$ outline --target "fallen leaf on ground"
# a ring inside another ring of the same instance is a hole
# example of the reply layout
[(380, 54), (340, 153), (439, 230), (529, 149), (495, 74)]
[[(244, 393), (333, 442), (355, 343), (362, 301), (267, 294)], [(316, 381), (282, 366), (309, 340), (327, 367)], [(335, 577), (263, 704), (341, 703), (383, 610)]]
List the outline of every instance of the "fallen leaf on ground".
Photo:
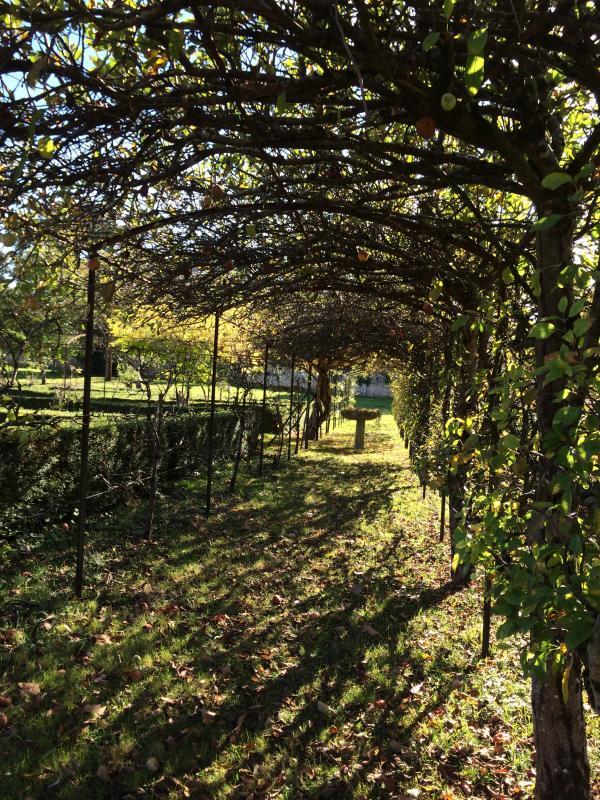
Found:
[(373, 626), (368, 623), (364, 623), (361, 627), (362, 632), (366, 633), (371, 636), (375, 637), (379, 635), (379, 633)]
[(331, 706), (321, 701), (317, 701), (317, 710), (322, 714), (326, 716), (331, 716), (335, 715), (336, 711)]
[(90, 715), (93, 719), (100, 718), (105, 712), (108, 706), (100, 704), (85, 704), (82, 710), (86, 713)]
[(34, 697), (40, 695), (41, 691), (40, 685), (37, 683), (27, 682), (23, 682), (18, 684), (20, 689), (23, 694), (30, 697)]

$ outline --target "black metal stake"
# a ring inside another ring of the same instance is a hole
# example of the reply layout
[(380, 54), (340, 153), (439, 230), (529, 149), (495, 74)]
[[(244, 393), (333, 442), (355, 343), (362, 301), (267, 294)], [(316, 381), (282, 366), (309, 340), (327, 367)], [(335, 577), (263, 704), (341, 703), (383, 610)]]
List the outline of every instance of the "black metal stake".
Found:
[(293, 418), (294, 385), (295, 357), (292, 353), (290, 387), (289, 421), (288, 440), (288, 445), (287, 460), (289, 461), (291, 458), (292, 436)]
[(220, 313), (217, 310), (215, 314), (215, 324), (212, 361), (211, 392), (210, 415), (209, 419), (208, 440), (208, 453), (205, 515), (208, 519), (211, 509), (212, 478), (213, 472), (213, 444), (215, 415), (216, 397), (216, 389), (218, 358), (218, 344)]
[(305, 420), (305, 445), (304, 449), (308, 449), (309, 433), (309, 422), (311, 399), (312, 370), (311, 365), (309, 368), (308, 373), (307, 392), (306, 418)]
[(89, 441), (91, 414), (91, 373), (93, 352), (95, 290), (96, 280), (95, 269), (88, 269), (87, 288), (87, 312), (85, 334), (85, 340), (83, 400), (81, 440), (79, 510), (77, 532), (77, 553), (76, 560), (75, 593), (78, 598), (82, 597), (84, 566), (85, 530), (87, 518), (87, 501), (89, 478)]
[(440, 530), (439, 541), (442, 542), (444, 541), (445, 531), (446, 505), (446, 494), (445, 490), (442, 490), (441, 499), (440, 525)]
[(268, 366), (269, 344), (267, 339), (265, 346), (263, 385), (263, 391), (261, 411), (261, 427), (258, 476), (262, 478), (263, 472), (264, 448), (264, 434), (266, 410), (267, 385), (268, 373)]
[(297, 385), (298, 409), (296, 424), (296, 431), (295, 452), (296, 456), (298, 454), (300, 443), (300, 434), (302, 414), (302, 402), (300, 396), (300, 381), (298, 378)]

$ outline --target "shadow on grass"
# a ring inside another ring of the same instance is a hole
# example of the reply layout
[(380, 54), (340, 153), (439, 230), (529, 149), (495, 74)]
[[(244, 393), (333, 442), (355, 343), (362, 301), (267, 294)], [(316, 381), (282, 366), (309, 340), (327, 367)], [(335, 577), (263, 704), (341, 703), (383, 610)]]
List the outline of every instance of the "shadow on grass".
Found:
[[(369, 460), (369, 454), (389, 448), (389, 437), (375, 431), (364, 458), (352, 461), (353, 450), (320, 441), (316, 458), (292, 461), (260, 482), (247, 473), (236, 498), (219, 498), (216, 515), (207, 522), (197, 516), (195, 530), (188, 521), (198, 512), (188, 495), (170, 500), (169, 533), (151, 545), (127, 539), (112, 519), (97, 527), (89, 542), (97, 554), (95, 604), (88, 621), (62, 633), (42, 627), (49, 615), (64, 616), (82, 607), (72, 603), (65, 573), (55, 567), (61, 561), (60, 538), (38, 566), (40, 579), (17, 579), (3, 612), (5, 623), (22, 628), (26, 638), (10, 650), (7, 663), (8, 691), (15, 702), (15, 721), (0, 747), (16, 763), (11, 776), (0, 779), (15, 797), (118, 798), (126, 795), (184, 797), (183, 786), (195, 797), (264, 797), (283, 772), (292, 797), (311, 796), (306, 786), (317, 763), (329, 769), (324, 737), (333, 729), (363, 718), (368, 752), (386, 747), (391, 735), (408, 746), (416, 725), (446, 697), (454, 673), (440, 657), (427, 666), (412, 663), (411, 684), (435, 677), (424, 704), (412, 714), (401, 712), (417, 703), (407, 680), (392, 677), (399, 664), (414, 659), (408, 628), (415, 615), (441, 603), (457, 589), (452, 583), (403, 586), (394, 571), (413, 547), (398, 529), (378, 548), (365, 547), (361, 532), (385, 520), (416, 487), (406, 483), (406, 465)], [(20, 681), (38, 681), (45, 670), (65, 670), (45, 683), (38, 709), (26, 710), (14, 685)], [(349, 795), (380, 757), (361, 758), (330, 791)], [(95, 621), (107, 626), (118, 622), (110, 643), (98, 645)], [(111, 710), (94, 723), (81, 709), (92, 702)], [(148, 766), (148, 757), (169, 768), (160, 778)], [(370, 660), (374, 648), (378, 653), (376, 670)], [(123, 529), (132, 524), (132, 517), (121, 519)], [(319, 712), (318, 701), (333, 709)]]

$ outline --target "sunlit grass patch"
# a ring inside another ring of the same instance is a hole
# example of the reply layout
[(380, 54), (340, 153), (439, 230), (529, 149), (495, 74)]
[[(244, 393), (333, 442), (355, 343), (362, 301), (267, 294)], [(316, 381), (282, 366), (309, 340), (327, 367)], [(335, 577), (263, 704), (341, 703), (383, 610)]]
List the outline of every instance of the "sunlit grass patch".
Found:
[[(227, 470), (219, 471), (214, 515), (207, 522), (202, 516), (202, 486), (188, 481), (163, 510), (166, 526), (151, 545), (137, 538), (140, 510), (133, 507), (97, 521), (89, 535), (94, 558), (84, 601), (71, 598), (71, 549), (35, 550), (6, 580), (7, 602), (1, 627), (12, 632), (3, 647), (2, 695), (10, 701), (0, 746), (0, 796), (70, 799), (136, 796), (219, 798), (394, 797), (418, 787), (425, 798), (439, 799), (444, 793), (485, 798), (499, 792), (521, 791), (511, 796), (527, 797), (531, 778), (531, 733), (527, 684), (520, 679), (514, 653), (500, 650), (494, 660), (479, 662), (480, 598), (477, 586), (459, 591), (449, 583), (448, 545), (438, 545), (439, 498), (431, 492), (423, 499), (390, 415), (384, 414), (378, 426), (367, 430), (367, 449), (358, 455), (352, 449), (353, 423), (344, 424), (290, 463), (258, 480), (254, 465), (246, 468), (234, 497), (222, 493)], [(27, 682), (40, 685), (30, 698), (18, 685)]]

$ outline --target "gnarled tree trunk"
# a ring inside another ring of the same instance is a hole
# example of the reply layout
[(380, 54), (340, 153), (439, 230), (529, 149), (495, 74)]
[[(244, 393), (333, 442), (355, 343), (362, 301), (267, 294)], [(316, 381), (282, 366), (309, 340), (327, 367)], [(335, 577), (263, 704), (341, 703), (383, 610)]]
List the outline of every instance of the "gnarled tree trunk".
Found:
[[(561, 675), (549, 670), (545, 678), (533, 678), (532, 701), (536, 751), (536, 800), (586, 800), (590, 797), (589, 770), (583, 706), (580, 661), (577, 654), (572, 654), (573, 663), (568, 681), (568, 694), (563, 697)], [(558, 304), (564, 291), (559, 287), (561, 270), (570, 262), (572, 250), (572, 226), (567, 205), (564, 219), (556, 225), (537, 234), (537, 250), (540, 281), (540, 291), (538, 299), (538, 316), (540, 320), (550, 317), (560, 318)], [(552, 428), (553, 418), (560, 406), (557, 399), (565, 381), (559, 380), (546, 383), (542, 373), (538, 378), (538, 385), (536, 409), (538, 430), (541, 440)], [(541, 544), (560, 541), (568, 549), (568, 533), (561, 533), (561, 527), (562, 512), (556, 511), (547, 519), (540, 514), (529, 530), (529, 541)], [(552, 458), (540, 459), (537, 479), (536, 501), (554, 502), (551, 488), (559, 467)], [(536, 359), (538, 367), (542, 367), (550, 355), (560, 349), (562, 333), (558, 325), (557, 330), (547, 338), (536, 340)]]
[(582, 698), (581, 673), (579, 661), (575, 656), (568, 680), (568, 692), (563, 696), (562, 675), (555, 671), (548, 671), (544, 678), (534, 678), (532, 684), (532, 700), (535, 744), (537, 757), (535, 800), (587, 800), (590, 796), (589, 780), (590, 776)]
[(317, 381), (315, 391), (314, 401), (308, 423), (307, 438), (313, 440), (317, 438), (320, 425), (329, 415), (332, 401), (331, 394), (329, 375), (330, 364), (329, 359), (319, 359), (315, 365), (317, 376)]

